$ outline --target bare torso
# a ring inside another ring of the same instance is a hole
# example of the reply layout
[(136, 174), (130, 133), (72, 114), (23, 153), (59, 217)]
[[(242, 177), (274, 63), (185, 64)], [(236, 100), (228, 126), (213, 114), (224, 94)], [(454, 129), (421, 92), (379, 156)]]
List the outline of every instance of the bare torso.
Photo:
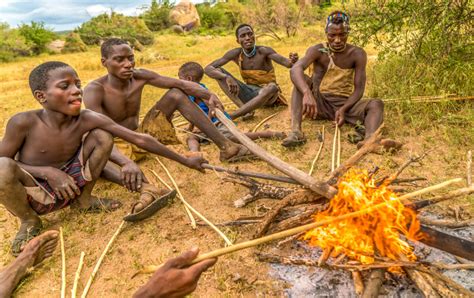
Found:
[(237, 48), (231, 51), (234, 57), (233, 61), (239, 65), (239, 60), (242, 59), (241, 66), (243, 70), (262, 70), (269, 71), (273, 69), (272, 60), (268, 57), (269, 51), (268, 53), (268, 48), (261, 46), (257, 46), (257, 52), (254, 56), (250, 58), (245, 56), (242, 52), (242, 48)]
[(121, 89), (115, 88), (108, 83), (107, 76), (104, 76), (90, 83), (91, 85), (95, 85), (99, 87), (103, 90), (103, 95), (101, 103), (102, 113), (106, 115), (119, 124), (132, 130), (137, 130), (139, 123), (139, 117), (142, 93), (146, 81), (137, 79), (133, 76), (130, 80), (130, 83), (125, 88)]

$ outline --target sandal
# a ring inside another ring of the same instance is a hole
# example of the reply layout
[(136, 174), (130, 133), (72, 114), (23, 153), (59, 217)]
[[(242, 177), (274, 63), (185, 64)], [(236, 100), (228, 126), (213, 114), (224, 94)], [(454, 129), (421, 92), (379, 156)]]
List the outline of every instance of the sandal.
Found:
[(26, 243), (27, 243), (32, 239), (40, 234), (42, 226), (41, 224), (38, 226), (29, 226), (28, 224), (24, 223), (25, 224), (21, 224), (20, 228), (13, 241), (11, 247), (12, 255), (16, 257), (22, 252), (22, 249)]
[(177, 193), (174, 189), (166, 193), (161, 196), (155, 192), (147, 190), (142, 190), (141, 194), (147, 194), (153, 197), (153, 201), (141, 210), (135, 213), (135, 208), (138, 204), (143, 202), (136, 202), (132, 207), (131, 213), (127, 215), (122, 219), (129, 222), (135, 222), (140, 221), (149, 217), (156, 213), (159, 210), (163, 208), (169, 204), (169, 202), (173, 200)]

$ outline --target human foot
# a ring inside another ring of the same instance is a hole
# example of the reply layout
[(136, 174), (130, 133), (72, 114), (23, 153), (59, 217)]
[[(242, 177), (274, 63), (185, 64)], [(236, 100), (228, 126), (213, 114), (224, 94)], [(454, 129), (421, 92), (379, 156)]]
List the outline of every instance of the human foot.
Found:
[(220, 161), (225, 161), (230, 163), (242, 161), (246, 161), (251, 160), (256, 158), (256, 156), (251, 153), (249, 149), (242, 145), (238, 144), (233, 144), (233, 145), (229, 147), (225, 150), (220, 151)]
[(285, 147), (295, 147), (303, 144), (307, 141), (304, 135), (301, 131), (291, 131), (286, 138), (282, 141), (281, 145)]
[(141, 191), (140, 197), (140, 201), (134, 204), (130, 214), (124, 217), (124, 220), (133, 222), (137, 221), (142, 220), (151, 216), (164, 207), (176, 196), (176, 191), (172, 190), (162, 189), (160, 190), (151, 184), (144, 184)]
[(28, 267), (34, 266), (40, 263), (45, 259), (52, 255), (57, 245), (59, 232), (54, 230), (50, 230), (45, 232), (38, 236), (32, 239), (24, 248), (22, 252), (19, 256), (19, 258), (26, 258), (28, 261)]
[(114, 211), (118, 209), (123, 205), (120, 201), (113, 199), (105, 198), (101, 198), (91, 197), (90, 204), (88, 207), (84, 207), (76, 208), (72, 207), (73, 209), (77, 209), (83, 212), (90, 213), (110, 212)]
[(40, 232), (42, 227), (41, 221), (38, 217), (27, 220), (22, 221), (20, 228), (15, 237), (12, 243), (11, 249), (14, 256), (18, 256), (22, 252), (24, 248), (30, 240), (37, 236)]

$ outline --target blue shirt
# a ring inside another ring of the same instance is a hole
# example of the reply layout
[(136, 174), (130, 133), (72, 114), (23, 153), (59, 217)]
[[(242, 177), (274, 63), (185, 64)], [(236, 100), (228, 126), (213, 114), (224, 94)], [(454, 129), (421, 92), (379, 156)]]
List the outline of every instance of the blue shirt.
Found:
[[(198, 104), (197, 102), (197, 104), (199, 107), (205, 114), (207, 117), (209, 114), (209, 109), (205, 102), (201, 100)], [(188, 97), (192, 102), (196, 103), (196, 99), (194, 96), (188, 95)], [(212, 123), (215, 123), (219, 121), (216, 117), (212, 117), (211, 120)], [(228, 119), (231, 119), (230, 115), (226, 112), (224, 110), (224, 113)], [(205, 84), (199, 83), (204, 89), (208, 90), (208, 88), (204, 85)]]

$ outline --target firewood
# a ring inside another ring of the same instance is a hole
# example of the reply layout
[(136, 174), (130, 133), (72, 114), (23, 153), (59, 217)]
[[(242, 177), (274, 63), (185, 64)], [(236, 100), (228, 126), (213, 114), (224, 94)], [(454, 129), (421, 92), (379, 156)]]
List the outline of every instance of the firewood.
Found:
[(251, 172), (247, 171), (243, 171), (236, 169), (231, 169), (213, 165), (205, 164), (201, 166), (206, 169), (214, 170), (218, 172), (223, 172), (234, 175), (241, 176), (245, 176), (255, 178), (265, 179), (270, 180), (287, 183), (302, 185), (299, 182), (289, 177), (275, 175), (263, 173)]
[(423, 293), (425, 297), (437, 297), (441, 298), (441, 297), (437, 292), (425, 278), (422, 272), (416, 270), (412, 268), (405, 268), (406, 273), (407, 273), (410, 278), (415, 284), (418, 289)]
[(274, 117), (280, 113), (278, 112), (275, 113), (265, 118), (255, 126), (252, 130), (252, 132), (256, 132), (263, 124)]
[(432, 268), (427, 268), (426, 267), (425, 272), (436, 278), (438, 282), (435, 283), (439, 285), (443, 284), (444, 282), (445, 287), (449, 287), (454, 295), (448, 295), (451, 297), (473, 297), (472, 293), (459, 284), (440, 272), (434, 268), (430, 267)]
[(75, 275), (72, 291), (71, 289), (71, 298), (76, 298), (77, 292), (78, 284), (80, 277), (81, 271), (82, 271), (85, 254), (82, 250), (81, 252), (79, 262)]
[(466, 175), (467, 185), (470, 186), (472, 185), (472, 152), (470, 149), (467, 154), (467, 164), (466, 169), (467, 173)]
[(373, 269), (370, 275), (364, 291), (363, 290), (362, 298), (373, 298), (378, 297), (380, 290), (384, 280), (384, 277), (386, 269)]
[(331, 198), (337, 193), (336, 189), (324, 182), (318, 181), (311, 176), (304, 172), (284, 162), (280, 159), (264, 150), (246, 136), (236, 127), (234, 123), (225, 116), (220, 110), (216, 110), (216, 116), (228, 129), (240, 143), (249, 149), (252, 153), (268, 163), (270, 165), (302, 184), (318, 194), (327, 198)]
[(315, 165), (319, 158), (322, 151), (323, 145), (324, 145), (325, 131), (325, 126), (323, 125), (321, 132), (321, 142), (318, 150), (316, 155), (311, 164), (310, 170), (309, 170), (308, 174), (311, 176), (314, 170)]
[(430, 227), (422, 224), (420, 230), (423, 236), (419, 241), (425, 244), (442, 250), (449, 253), (462, 257), (471, 261), (474, 261), (474, 242), (445, 233)]
[(421, 223), (433, 226), (443, 227), (452, 228), (459, 228), (463, 227), (472, 226), (474, 225), (474, 219), (466, 220), (462, 221), (442, 220), (437, 220), (431, 219), (424, 217), (418, 217)]
[(332, 247), (331, 247), (323, 250), (323, 252), (318, 260), (318, 266), (322, 266), (322, 265), (326, 264), (326, 262), (330, 255), (332, 251)]
[(429, 199), (412, 202), (406, 204), (406, 207), (407, 206), (415, 210), (419, 210), (419, 209), (439, 203), (443, 201), (466, 195), (473, 193), (474, 193), (474, 186), (470, 186), (470, 187), (461, 188), (447, 193), (443, 195), (437, 196)]
[(311, 216), (317, 212), (319, 209), (319, 211), (323, 210), (327, 208), (327, 204), (318, 204), (312, 206), (308, 210), (298, 215), (284, 220), (274, 225), (270, 230), (272, 233), (289, 229), (299, 225), (308, 223), (312, 221), (312, 220)]
[(360, 271), (356, 270), (352, 271), (351, 272), (353, 281), (356, 294), (359, 297), (363, 295), (365, 287), (364, 286), (364, 282), (361, 274)]
[(408, 160), (397, 169), (397, 171), (389, 176), (384, 177), (380, 179), (377, 183), (377, 185), (381, 185), (385, 180), (389, 181), (389, 183), (394, 183), (394, 182), (398, 177), (407, 167), (413, 163), (418, 162), (419, 162), (427, 156), (428, 152), (424, 152), (421, 156), (410, 156)]
[[(221, 223), (217, 223), (214, 225), (219, 226), (240, 226), (244, 225), (260, 223), (261, 221), (261, 219), (237, 219), (235, 220), (229, 221)], [(203, 222), (199, 221), (196, 222), (198, 226), (207, 226), (207, 224)]]

